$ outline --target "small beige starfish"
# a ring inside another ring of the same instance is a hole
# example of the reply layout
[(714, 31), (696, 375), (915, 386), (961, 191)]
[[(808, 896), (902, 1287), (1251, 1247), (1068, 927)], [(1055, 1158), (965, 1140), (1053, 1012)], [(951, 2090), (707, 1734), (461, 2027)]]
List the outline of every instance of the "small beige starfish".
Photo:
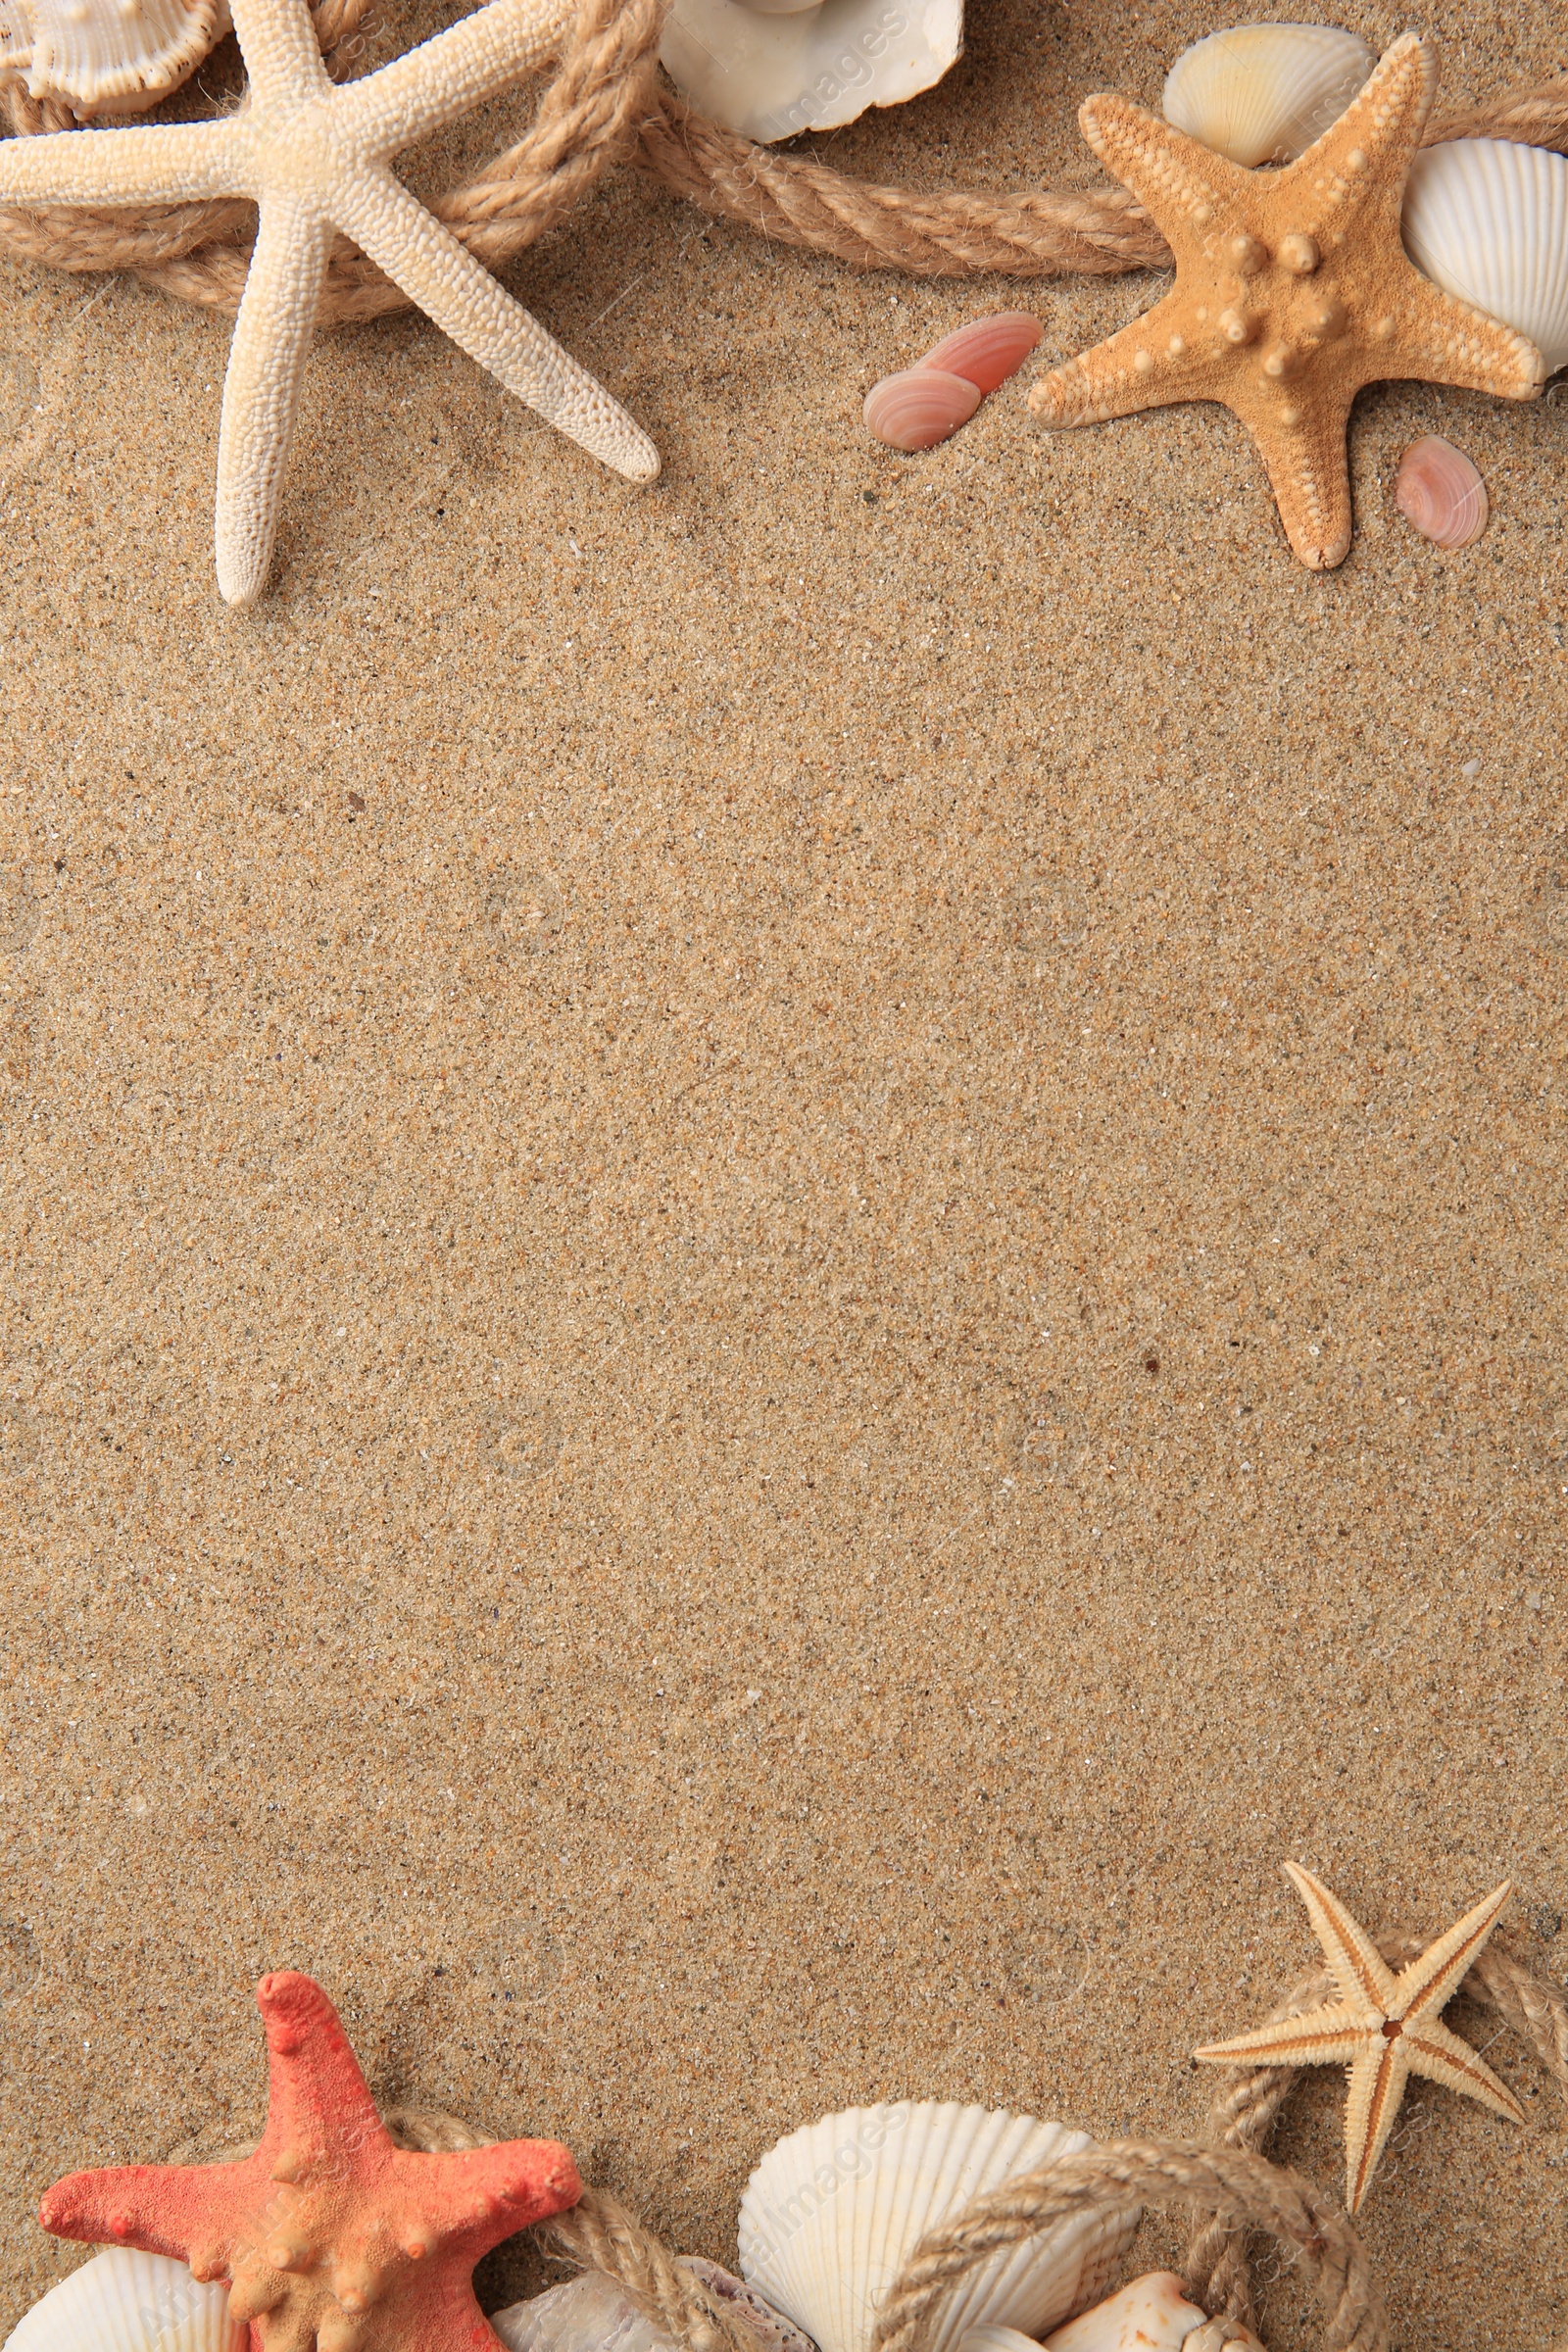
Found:
[(237, 115), (216, 122), (76, 131), (0, 141), (0, 203), (100, 207), (247, 196), (261, 207), (257, 240), (233, 336), (222, 401), (216, 500), (217, 571), (227, 602), (251, 604), (266, 584), (299, 392), (334, 228), (349, 236), (436, 323), (514, 393), (596, 457), (638, 482), (657, 478), (660, 458), (648, 436), (395, 177), (390, 159), (533, 70), (553, 52), (570, 11), (561, 0), (496, 0), (369, 76), (338, 89), (325, 73), (306, 0), (232, 0), (232, 14), (251, 85)]
[(1348, 110), (1295, 163), (1281, 170), (1245, 170), (1117, 95), (1088, 97), (1078, 118), (1087, 141), (1147, 209), (1176, 256), (1176, 284), (1157, 305), (1107, 340), (1049, 374), (1029, 393), (1029, 406), (1049, 427), (1074, 426), (1188, 400), (1223, 403), (1245, 423), (1263, 459), (1292, 549), (1307, 567), (1331, 568), (1345, 560), (1352, 534), (1346, 432), (1355, 395), (1373, 381), (1413, 378), (1525, 400), (1538, 394), (1545, 370), (1540, 352), (1526, 338), (1441, 290), (1412, 266), (1401, 247), (1401, 210), (1406, 179), (1436, 89), (1433, 53), (1412, 34), (1396, 40)]
[(1233, 2064), (1248, 2057), (1286, 2067), (1344, 2063), (1349, 2083), (1346, 2122), (1348, 2207), (1355, 2214), (1366, 2193), (1411, 2073), (1464, 2093), (1512, 2121), (1525, 2121), (1518, 2102), (1473, 2049), (1441, 2023), (1441, 2012), (1483, 1948), (1513, 1888), (1506, 1881), (1396, 1976), (1370, 1937), (1320, 1881), (1296, 1863), (1285, 1864), (1286, 1873), (1302, 1896), (1342, 1996), (1303, 2014), (1277, 2021), (1225, 2043), (1199, 2048), (1194, 2057), (1205, 2063)]

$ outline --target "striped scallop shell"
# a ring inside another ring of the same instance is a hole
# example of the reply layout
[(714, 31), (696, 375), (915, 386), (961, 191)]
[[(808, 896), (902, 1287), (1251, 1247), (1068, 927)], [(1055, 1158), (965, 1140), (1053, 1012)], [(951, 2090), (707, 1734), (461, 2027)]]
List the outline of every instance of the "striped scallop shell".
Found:
[(97, 2254), (57, 2285), (26, 2312), (4, 2345), (4, 2352), (245, 2352), (248, 2331), (229, 2318), (227, 2285), (199, 2283), (182, 2262), (118, 2246)]
[(1413, 263), (1444, 289), (1515, 329), (1540, 348), (1547, 374), (1568, 364), (1568, 160), (1553, 152), (1509, 141), (1468, 138), (1439, 144), (1418, 154), (1409, 173), (1403, 209), (1403, 240)]
[[(905, 2103), (849, 2111), (796, 2132), (766, 2154), (750, 2180), (740, 2210), (740, 2264), (745, 2278), (827, 2352), (867, 2352), (882, 2299), (922, 2235), (1005, 2180), (1090, 2147), (1088, 2135), (1034, 2119), (952, 2104)], [(1009, 2326), (1037, 2338), (1100, 2295), (1137, 2228), (1139, 2209), (1130, 2205), (1073, 2219), (1020, 2245), (1004, 2248), (966, 2278), (938, 2314), (925, 2338), (924, 2352), (955, 2352), (965, 2330), (988, 2325)]]
[(1181, 53), (1166, 77), (1161, 104), (1167, 122), (1243, 167), (1295, 161), (1342, 115), (1371, 73), (1376, 59), (1359, 37), (1336, 27), (1306, 24), (1257, 24), (1216, 31)]
[(228, 0), (0, 0), (0, 83), (24, 83), (31, 99), (65, 99), (79, 119), (145, 111), (182, 84), (229, 29)]

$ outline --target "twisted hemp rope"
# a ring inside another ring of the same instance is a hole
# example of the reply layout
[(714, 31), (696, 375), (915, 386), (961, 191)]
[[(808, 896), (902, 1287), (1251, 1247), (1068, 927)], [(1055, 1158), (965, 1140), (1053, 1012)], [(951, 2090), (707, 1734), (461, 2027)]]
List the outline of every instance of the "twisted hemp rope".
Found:
[[(772, 240), (864, 269), (889, 269), (910, 276), (1106, 274), (1170, 264), (1169, 250), (1142, 210), (1123, 189), (919, 192), (857, 181), (804, 156), (761, 147), (699, 115), (659, 79), (657, 52), (668, 0), (585, 0), (526, 136), (493, 160), (482, 176), (439, 198), (434, 212), (488, 268), (499, 270), (557, 222), (612, 165), (629, 157), (659, 182), (715, 217), (735, 220)], [(233, 312), (243, 289), (254, 221), (249, 204), (225, 200), (110, 212), (0, 209), (0, 250), (21, 261), (77, 270), (128, 270), (186, 302)], [(1458, 136), (1493, 136), (1568, 151), (1568, 77), (1430, 123), (1426, 143)], [(406, 297), (345, 240), (337, 241), (318, 312), (320, 324), (373, 318), (408, 306)], [(313, 12), (328, 68), (341, 75), (364, 49), (360, 26), (368, 0), (318, 0)], [(13, 90), (6, 97), (15, 135), (70, 127), (68, 108)]]

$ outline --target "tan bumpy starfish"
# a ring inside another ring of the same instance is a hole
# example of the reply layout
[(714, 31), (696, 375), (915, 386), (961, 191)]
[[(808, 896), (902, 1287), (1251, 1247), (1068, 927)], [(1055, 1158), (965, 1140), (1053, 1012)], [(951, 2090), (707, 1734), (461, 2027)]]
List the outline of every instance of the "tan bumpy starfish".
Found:
[(1405, 258), (1400, 225), (1405, 183), (1436, 90), (1436, 62), (1423, 41), (1407, 34), (1394, 43), (1349, 108), (1297, 162), (1281, 170), (1245, 170), (1115, 94), (1088, 98), (1079, 113), (1087, 141), (1148, 210), (1176, 256), (1176, 285), (1154, 308), (1110, 338), (1044, 378), (1030, 393), (1030, 407), (1048, 426), (1074, 426), (1192, 399), (1222, 402), (1246, 424), (1263, 458), (1292, 549), (1307, 567), (1332, 568), (1347, 557), (1352, 533), (1346, 430), (1355, 394), (1373, 380), (1419, 379), (1524, 400), (1544, 380), (1542, 356), (1526, 338), (1441, 290)]
[(391, 158), (537, 68), (558, 44), (570, 10), (559, 0), (496, 0), (379, 71), (340, 89), (327, 78), (306, 0), (232, 0), (232, 16), (251, 83), (240, 112), (220, 121), (61, 133), (0, 142), (0, 203), (103, 207), (251, 197), (261, 208), (257, 240), (232, 340), (222, 401), (216, 502), (217, 568), (221, 595), (231, 604), (251, 604), (267, 581), (300, 385), (334, 228), (344, 232), (468, 354), (564, 434), (632, 480), (653, 480), (660, 461), (649, 437), (394, 176)]
[(1523, 2122), (1523, 2111), (1505, 2086), (1471, 2047), (1441, 2023), (1441, 2012), (1485, 1945), (1513, 1888), (1505, 1882), (1396, 1975), (1386, 1963), (1373, 1940), (1320, 1882), (1298, 1864), (1284, 1866), (1305, 1903), (1341, 1997), (1194, 2053), (1199, 2061), (1231, 2065), (1250, 2058), (1282, 2067), (1343, 2063), (1349, 2074), (1347, 2118), (1347, 2204), (1353, 2215), (1362, 2204), (1411, 2073), (1462, 2092), (1510, 2120)]

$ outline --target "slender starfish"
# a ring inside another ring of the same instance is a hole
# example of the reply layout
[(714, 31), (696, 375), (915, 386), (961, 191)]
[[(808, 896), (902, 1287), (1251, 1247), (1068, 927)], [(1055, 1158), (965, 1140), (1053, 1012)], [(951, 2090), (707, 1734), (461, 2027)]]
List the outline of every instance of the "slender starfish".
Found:
[(133, 2246), (185, 2260), (196, 2278), (230, 2280), (229, 2312), (265, 2352), (499, 2352), (471, 2290), (471, 2272), (481, 2257), (510, 2233), (573, 2204), (582, 2189), (569, 2151), (555, 2142), (510, 2141), (456, 2155), (400, 2151), (382, 2123), (332, 2005), (313, 1980), (294, 1971), (265, 1977), (257, 1988), (270, 2058), (267, 2133), (243, 2163), (193, 2167), (122, 2167), (70, 2175), (47, 2191), (39, 2207), (42, 2227), (61, 2236)]
[(634, 481), (657, 478), (659, 454), (637, 424), (394, 176), (390, 158), (517, 80), (551, 54), (569, 12), (559, 0), (497, 0), (375, 73), (340, 89), (326, 75), (306, 0), (232, 0), (232, 16), (251, 83), (241, 111), (224, 121), (61, 133), (0, 142), (0, 203), (100, 207), (245, 196), (260, 205), (258, 236), (233, 335), (222, 402), (216, 499), (217, 576), (225, 601), (248, 606), (262, 591), (270, 565), (300, 386), (334, 228), (352, 238), (453, 340), (556, 427)]
[(1282, 2067), (1343, 2063), (1349, 2073), (1347, 2114), (1347, 2203), (1353, 2215), (1363, 2202), (1411, 2073), (1460, 2091), (1514, 2122), (1525, 2120), (1517, 2101), (1475, 2051), (1441, 2023), (1441, 2012), (1483, 1948), (1513, 1888), (1506, 1881), (1396, 1976), (1371, 1938), (1321, 1882), (1294, 1862), (1284, 1868), (1304, 1901), (1342, 1998), (1194, 2053), (1200, 2062), (1229, 2064), (1251, 2057)]
[(1297, 162), (1282, 170), (1244, 170), (1118, 95), (1088, 97), (1078, 117), (1087, 141), (1152, 215), (1176, 256), (1176, 285), (1156, 306), (1106, 341), (1049, 374), (1029, 393), (1029, 406), (1048, 426), (1073, 426), (1187, 400), (1225, 404), (1245, 423), (1264, 461), (1292, 549), (1308, 568), (1333, 568), (1347, 557), (1352, 536), (1346, 434), (1354, 396), (1371, 381), (1417, 379), (1520, 399), (1535, 397), (1545, 374), (1541, 353), (1524, 337), (1438, 288), (1407, 261), (1400, 238), (1404, 186), (1436, 89), (1433, 53), (1412, 34), (1396, 40), (1348, 110)]

